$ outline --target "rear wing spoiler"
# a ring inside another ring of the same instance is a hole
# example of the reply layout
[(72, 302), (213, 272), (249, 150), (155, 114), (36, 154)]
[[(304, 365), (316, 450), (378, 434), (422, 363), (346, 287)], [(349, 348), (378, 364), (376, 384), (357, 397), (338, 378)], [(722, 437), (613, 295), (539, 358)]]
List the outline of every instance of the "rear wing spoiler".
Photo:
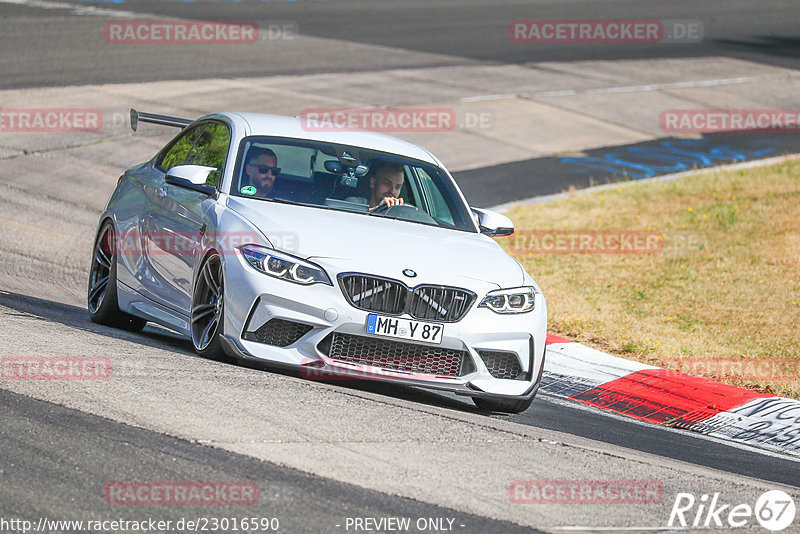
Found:
[(139, 112), (132, 108), (130, 110), (130, 124), (133, 131), (137, 131), (138, 123), (141, 122), (145, 122), (175, 127), (182, 129), (194, 122), (192, 120), (155, 114)]

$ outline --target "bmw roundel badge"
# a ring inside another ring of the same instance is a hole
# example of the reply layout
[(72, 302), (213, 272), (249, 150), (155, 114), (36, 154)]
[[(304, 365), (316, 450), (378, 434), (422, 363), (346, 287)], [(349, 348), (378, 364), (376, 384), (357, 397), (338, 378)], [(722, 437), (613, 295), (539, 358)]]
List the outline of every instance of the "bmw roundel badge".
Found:
[(414, 270), (410, 269), (404, 269), (402, 272), (402, 274), (408, 277), (410, 277), (412, 278), (417, 276), (417, 274)]

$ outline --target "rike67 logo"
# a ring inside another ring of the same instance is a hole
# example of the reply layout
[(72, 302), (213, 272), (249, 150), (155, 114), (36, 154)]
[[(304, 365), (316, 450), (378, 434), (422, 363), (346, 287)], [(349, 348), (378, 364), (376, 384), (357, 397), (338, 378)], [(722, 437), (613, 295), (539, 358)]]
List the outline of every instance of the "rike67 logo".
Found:
[(781, 490), (772, 490), (764, 493), (756, 501), (754, 506), (744, 503), (735, 505), (723, 503), (720, 499), (720, 492), (712, 495), (704, 494), (697, 498), (692, 493), (678, 493), (669, 518), (668, 527), (743, 527), (750, 525), (753, 518), (765, 529), (775, 532), (782, 531), (790, 526), (794, 520), (796, 512), (796, 506), (792, 497)]

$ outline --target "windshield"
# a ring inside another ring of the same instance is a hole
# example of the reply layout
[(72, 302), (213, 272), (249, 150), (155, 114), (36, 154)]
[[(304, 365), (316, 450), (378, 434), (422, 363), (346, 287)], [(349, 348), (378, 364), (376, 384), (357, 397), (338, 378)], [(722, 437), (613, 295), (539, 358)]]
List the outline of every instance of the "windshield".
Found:
[(231, 190), (232, 195), (272, 201), (297, 203), (302, 205), (399, 219), (418, 223), (474, 232), (475, 226), (451, 179), (441, 168), (421, 161), (363, 148), (307, 140), (264, 137), (248, 137), (241, 142)]

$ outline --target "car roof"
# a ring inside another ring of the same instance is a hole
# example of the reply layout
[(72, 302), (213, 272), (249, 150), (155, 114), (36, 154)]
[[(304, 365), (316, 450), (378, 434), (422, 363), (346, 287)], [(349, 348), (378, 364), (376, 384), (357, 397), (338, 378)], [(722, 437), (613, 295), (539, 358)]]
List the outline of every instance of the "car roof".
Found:
[(222, 115), (244, 127), (248, 135), (260, 135), (304, 139), (342, 144), (356, 147), (360, 147), (409, 157), (437, 165), (441, 165), (438, 159), (425, 149), (415, 144), (387, 135), (368, 131), (348, 130), (326, 131), (322, 128), (318, 129), (310, 128), (302, 118), (295, 117), (247, 112), (223, 112), (210, 115), (202, 118), (211, 118)]

